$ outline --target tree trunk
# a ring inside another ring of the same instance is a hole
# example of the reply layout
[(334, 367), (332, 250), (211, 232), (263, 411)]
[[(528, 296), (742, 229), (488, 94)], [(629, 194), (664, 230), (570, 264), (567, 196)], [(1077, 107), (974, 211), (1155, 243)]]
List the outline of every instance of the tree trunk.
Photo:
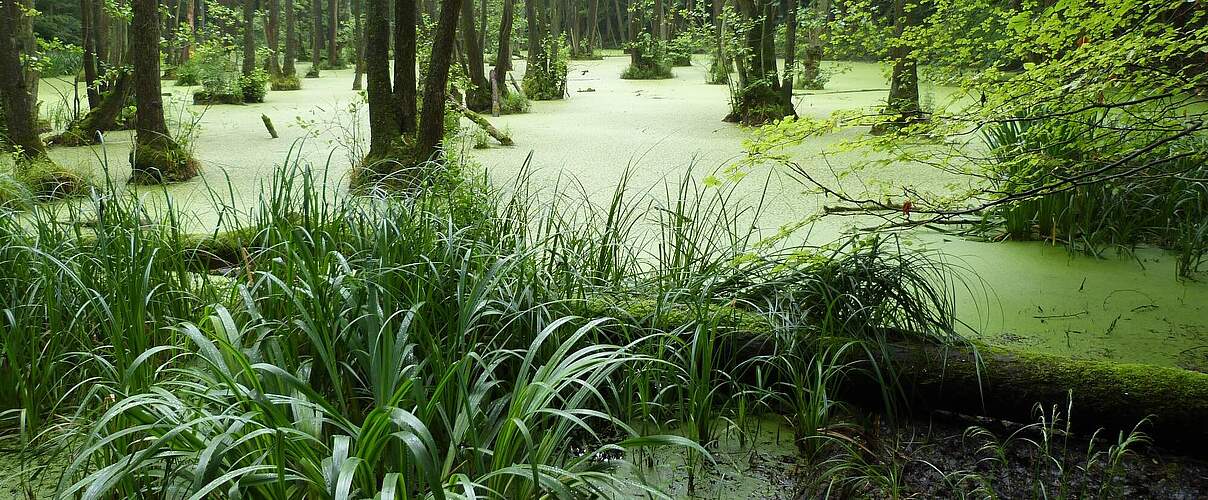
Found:
[(794, 109), (792, 100), (793, 82), (793, 69), (795, 64), (797, 35), (797, 28), (798, 6), (800, 0), (787, 0), (787, 6), (788, 10), (785, 17), (786, 31), (785, 48), (784, 81), (781, 87), (782, 95), (786, 106), (790, 109)]
[(654, 0), (654, 27), (653, 32), (658, 40), (667, 40), (665, 17), (664, 0)]
[(593, 56), (596, 46), (599, 21), (599, 0), (588, 0), (587, 31), (588, 29), (585, 47), (586, 55)]
[(68, 146), (76, 146), (99, 143), (98, 133), (119, 129), (117, 119), (129, 101), (133, 82), (132, 75), (127, 71), (122, 71), (111, 88), (100, 100), (99, 104), (92, 107), (85, 116), (71, 125), (65, 132), (49, 140), (53, 144)]
[(342, 68), (343, 64), (338, 41), (339, 25), (339, 0), (329, 0), (328, 5), (328, 67), (333, 68)]
[[(389, 63), (390, 16), (388, 0), (367, 0), (366, 7), (365, 57), (366, 67), (366, 90), (370, 127), (370, 149), (366, 163), (391, 160), (402, 131), (398, 107), (391, 85)], [(414, 2), (409, 0), (396, 0), (401, 12), (409, 7), (414, 13)], [(396, 65), (403, 65), (404, 61), (396, 61)], [(406, 20), (400, 19), (400, 24)]]
[(98, 71), (95, 44), (92, 33), (94, 24), (93, 5), (93, 0), (80, 0), (81, 32), (81, 39), (83, 47), (82, 63), (86, 86), (87, 97), (90, 110), (100, 105), (101, 95), (98, 85)]
[(37, 131), (37, 100), (38, 76), (36, 72), (26, 68), (21, 61), (35, 56), (35, 41), (33, 37), (31, 17), (25, 14), (34, 6), (27, 0), (0, 0), (0, 45), (0, 103), (3, 103), (4, 123), (7, 129), (7, 145), (17, 152), (21, 160), (45, 159), (46, 149)]
[(613, 0), (615, 12), (616, 22), (619, 38), (618, 42), (622, 45), (630, 41), (630, 31), (626, 22), (626, 17), (627, 7), (623, 7), (622, 0)]
[(735, 59), (739, 67), (740, 82), (731, 97), (732, 110), (725, 120), (750, 125), (762, 125), (793, 114), (791, 107), (786, 105), (778, 73), (775, 42), (776, 24), (776, 0), (736, 0), (738, 11), (750, 25), (745, 36), (743, 54)]
[(311, 66), (305, 76), (308, 78), (318, 78), (320, 74), (323, 41), (324, 37), (322, 26), (323, 17), (322, 12), (323, 0), (312, 0), (311, 5), (311, 15), (312, 19), (311, 36), (311, 45), (310, 49), (311, 55)]
[(243, 20), (242, 25), (243, 29), (242, 46), (242, 66), (241, 71), (244, 76), (249, 76), (255, 71), (256, 67), (255, 26), (254, 22), (255, 18), (255, 12), (256, 0), (243, 0)]
[(415, 0), (395, 0), (395, 54), (394, 77), (394, 95), (399, 111), (399, 126), (403, 134), (411, 134), (416, 131), (417, 113), (416, 34), (418, 18), (418, 6)]
[[(364, 64), (365, 45), (364, 34), (362, 24), (362, 0), (351, 0), (352, 6), (352, 15), (354, 19), (355, 58), (354, 65), (354, 75), (353, 90), (362, 90), (362, 75), (365, 69)], [(388, 8), (385, 14), (389, 15)]]
[(416, 158), (423, 160), (436, 160), (439, 156), (444, 133), (444, 118), (446, 93), (450, 67), (452, 63), (453, 48), (457, 29), (456, 28), (462, 0), (443, 0), (438, 23), (434, 36), (431, 56), (424, 88), (422, 112), (416, 145)]
[(526, 19), (528, 28), (528, 44), (526, 57), (531, 62), (540, 49), (541, 45), (542, 29), (542, 20), (540, 19), (538, 3), (544, 0), (525, 0)]
[(267, 70), (274, 82), (279, 79), (282, 73), (282, 69), (280, 63), (280, 38), (279, 34), (280, 18), (280, 0), (268, 0), (267, 5), (268, 15), (265, 30), (269, 53), (267, 60)]
[(821, 78), (820, 65), (824, 56), (823, 38), (827, 30), (830, 6), (830, 0), (813, 0), (811, 4), (811, 26), (807, 33), (807, 43), (802, 64), (802, 83), (807, 89), (820, 90), (823, 85)]
[(495, 67), (492, 73), (492, 87), (498, 89), (500, 96), (507, 95), (507, 90), (505, 82), (507, 71), (511, 70), (511, 35), (514, 22), (514, 14), (515, 0), (503, 0), (503, 9), (501, 18)]
[(890, 50), (890, 56), (894, 64), (886, 110), (887, 120), (874, 126), (871, 131), (874, 136), (897, 130), (923, 120), (923, 116), (919, 96), (917, 62), (913, 55), (913, 49), (902, 38), (906, 28), (911, 22), (912, 13), (907, 11), (906, 0), (894, 0), (895, 39)]
[(136, 147), (131, 151), (132, 171), (132, 183), (157, 183), (188, 180), (197, 174), (197, 163), (169, 135), (165, 121), (161, 91), (159, 60), (160, 31), (157, 0), (134, 0), (131, 30), (131, 58), (134, 69), (133, 77), (137, 104), (137, 122)]
[(479, 43), (479, 38), (476, 30), (473, 0), (462, 0), (461, 24), (462, 38), (471, 88), (466, 88), (466, 105), (470, 109), (479, 113), (490, 109), (491, 103), (490, 84), (487, 80), (483, 58), (484, 49)]
[(283, 76), (288, 77), (296, 77), (296, 70), (295, 61), (297, 57), (298, 42), (297, 31), (297, 24), (294, 0), (285, 0), (286, 18), (286, 31), (285, 50), (282, 71)]

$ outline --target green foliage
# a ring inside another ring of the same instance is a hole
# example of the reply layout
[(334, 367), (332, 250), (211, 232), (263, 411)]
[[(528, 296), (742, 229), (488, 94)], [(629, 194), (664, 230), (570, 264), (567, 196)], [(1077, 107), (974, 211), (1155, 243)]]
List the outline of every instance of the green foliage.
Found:
[(83, 65), (83, 49), (78, 46), (65, 43), (58, 39), (48, 40), (37, 38), (38, 50), (37, 62), (35, 66), (42, 76), (52, 77), (57, 76), (75, 76), (81, 72)]
[(512, 90), (501, 97), (500, 110), (500, 114), (523, 114), (529, 111), (531, 103), (525, 93)]
[(248, 103), (256, 103), (263, 102), (268, 89), (269, 77), (268, 73), (264, 69), (257, 67), (251, 74), (245, 75), (241, 75), (238, 80), (238, 84), (242, 97), (243, 102)]
[(668, 44), (647, 32), (643, 32), (631, 41), (629, 48), (635, 56), (631, 58), (631, 63), (621, 74), (622, 79), (666, 79), (674, 77), (668, 57)]
[(202, 88), (194, 93), (194, 103), (224, 103), (231, 104), (243, 102), (243, 94), (240, 80), (241, 76), (235, 59), (236, 47), (221, 40), (210, 40), (196, 46), (193, 56), (188, 63), (182, 66), (178, 74), (195, 75)]
[(551, 100), (562, 99), (566, 93), (570, 49), (566, 42), (565, 35), (560, 35), (556, 37), (547, 36), (540, 45), (540, 51), (536, 54), (530, 56), (522, 84), (524, 95), (536, 100)]

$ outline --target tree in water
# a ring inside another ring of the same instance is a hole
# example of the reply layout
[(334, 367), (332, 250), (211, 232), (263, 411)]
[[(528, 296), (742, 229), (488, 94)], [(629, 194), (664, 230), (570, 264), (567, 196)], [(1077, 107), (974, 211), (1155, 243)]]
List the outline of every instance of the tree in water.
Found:
[(351, 0), (354, 23), (355, 52), (354, 71), (354, 81), (352, 87), (353, 90), (362, 90), (362, 84), (364, 69), (364, 37), (362, 21), (362, 0)]
[(368, 184), (407, 187), (423, 182), (427, 167), (440, 159), (441, 144), (445, 130), (444, 116), (448, 80), (462, 0), (445, 0), (441, 2), (440, 16), (434, 36), (424, 89), (422, 115), (416, 128), (416, 103), (415, 42), (417, 7), (414, 0), (395, 0), (396, 14), (395, 30), (396, 54), (394, 81), (392, 86), (388, 50), (390, 35), (388, 0), (366, 0), (366, 91), (369, 109), (370, 133), (370, 150), (360, 167), (354, 171), (353, 185)]
[(731, 111), (724, 121), (754, 125), (760, 125), (794, 115), (791, 104), (785, 100), (778, 71), (775, 42), (777, 0), (736, 0), (737, 11), (747, 23), (739, 34), (742, 41), (742, 49), (735, 59), (738, 69), (739, 83), (731, 90)]
[(335, 69), (339, 69), (344, 67), (339, 48), (338, 40), (339, 24), (339, 0), (329, 0), (328, 5), (328, 41), (328, 50), (327, 63), (329, 68)]
[(493, 111), (496, 115), (499, 110), (499, 101), (508, 94), (506, 79), (507, 72), (511, 69), (511, 43), (514, 20), (515, 0), (503, 0), (501, 20), (499, 28), (498, 45), (496, 55), (496, 63), (490, 74), (493, 104)]
[(795, 84), (808, 89), (819, 90), (823, 88), (825, 81), (820, 69), (824, 54), (823, 38), (826, 34), (829, 26), (830, 0), (811, 0), (809, 14), (809, 23), (806, 35), (806, 45), (801, 63), (800, 79)]
[(198, 162), (170, 136), (165, 121), (160, 81), (159, 54), (160, 35), (158, 5), (157, 0), (134, 0), (130, 34), (131, 42), (130, 49), (134, 72), (133, 77), (137, 109), (136, 114), (137, 120), (135, 148), (131, 151), (132, 175), (131, 182), (142, 184), (155, 184), (188, 180), (198, 174)]
[(322, 10), (323, 0), (312, 0), (311, 7), (312, 26), (310, 32), (310, 39), (311, 43), (310, 52), (311, 66), (305, 76), (307, 78), (318, 78), (320, 75), (321, 57), (324, 37), (322, 30)]
[(29, 186), (35, 195), (57, 197), (76, 191), (81, 184), (77, 177), (61, 169), (49, 157), (37, 129), (37, 102), (38, 72), (22, 63), (37, 57), (31, 17), (34, 8), (29, 0), (0, 0), (0, 51), (0, 126), (0, 138), (5, 140), (4, 147), (13, 153), (17, 178)]
[(636, 0), (630, 3), (630, 30), (634, 36), (628, 47), (630, 55), (630, 64), (620, 77), (624, 79), (664, 79), (673, 77), (670, 63), (667, 59), (667, 46), (663, 27), (662, 0), (654, 0), (653, 18), (647, 19), (646, 12), (651, 10), (649, 0)]
[(894, 0), (893, 6), (894, 24), (894, 37), (890, 51), (890, 57), (893, 62), (893, 69), (889, 94), (885, 110), (886, 120), (874, 126), (871, 131), (874, 135), (878, 135), (899, 130), (910, 125), (924, 121), (925, 117), (921, 107), (918, 80), (917, 60), (914, 55), (914, 50), (904, 35), (914, 16), (915, 5), (908, 5), (908, 0)]
[(461, 25), (463, 53), (466, 59), (470, 88), (466, 88), (465, 95), (466, 106), (473, 111), (482, 112), (489, 110), (492, 104), (490, 84), (485, 73), (483, 57), (483, 51), (475, 24), (474, 5), (473, 0), (462, 0)]
[(286, 18), (286, 35), (284, 57), (280, 78), (272, 82), (273, 90), (298, 90), (301, 86), (297, 75), (296, 62), (299, 40), (298, 41), (296, 11), (294, 5), (294, 0), (285, 0)]
[(282, 70), (280, 63), (280, 40), (279, 33), (280, 17), (279, 13), (280, 9), (280, 0), (267, 0), (267, 14), (265, 22), (265, 30), (266, 40), (268, 47), (268, 54), (265, 67), (271, 79), (275, 82), (279, 80), (281, 76)]

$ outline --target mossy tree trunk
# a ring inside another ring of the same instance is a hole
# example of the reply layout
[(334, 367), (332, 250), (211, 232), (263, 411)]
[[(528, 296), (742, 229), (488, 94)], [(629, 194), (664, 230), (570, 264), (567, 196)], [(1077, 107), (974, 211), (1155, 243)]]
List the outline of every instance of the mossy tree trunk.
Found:
[(160, 31), (157, 0), (133, 0), (133, 19), (130, 32), (130, 49), (134, 72), (133, 76), (137, 107), (136, 145), (131, 152), (132, 170), (132, 183), (161, 183), (187, 180), (197, 175), (197, 162), (170, 137), (165, 120), (161, 90), (159, 58)]
[(776, 25), (776, 7), (778, 2), (774, 0), (736, 0), (737, 10), (750, 25), (743, 38), (744, 52), (735, 60), (739, 67), (740, 83), (732, 92), (731, 112), (724, 120), (749, 125), (761, 125), (792, 115), (792, 107), (784, 100), (777, 64), (775, 41)]
[(599, 21), (599, 0), (588, 0), (587, 28), (585, 48), (585, 56), (594, 56), (597, 40), (597, 36)]
[(279, 34), (280, 22), (280, 0), (267, 0), (266, 5), (267, 12), (265, 28), (266, 40), (268, 47), (268, 54), (266, 66), (266, 70), (274, 82), (281, 77), (282, 71), (280, 63), (280, 38)]
[(798, 6), (800, 0), (787, 0), (787, 11), (785, 17), (786, 32), (785, 43), (785, 47), (784, 80), (781, 86), (782, 95), (786, 105), (789, 109), (793, 109), (792, 101), (793, 81), (793, 68), (795, 64), (797, 40)]
[(811, 24), (806, 34), (807, 40), (802, 62), (801, 79), (801, 84), (806, 88), (817, 90), (822, 88), (821, 72), (820, 68), (824, 55), (824, 49), (823, 38), (826, 33), (829, 21), (830, 0), (812, 0), (810, 8)]
[(256, 67), (255, 26), (254, 22), (255, 18), (255, 9), (257, 0), (243, 0), (242, 43), (242, 64), (241, 71), (244, 76), (249, 76), (255, 71)]
[(913, 23), (915, 6), (908, 3), (909, 0), (894, 0), (893, 6), (895, 39), (890, 50), (890, 57), (893, 63), (893, 68), (889, 94), (885, 110), (886, 120), (872, 128), (872, 134), (882, 134), (898, 130), (924, 120), (919, 95), (917, 61), (914, 56), (913, 49), (904, 37), (906, 28)]
[(88, 113), (79, 120), (71, 124), (65, 132), (50, 140), (54, 144), (69, 146), (76, 146), (88, 144), (97, 144), (99, 140), (99, 133), (119, 129), (118, 119), (130, 100), (133, 79), (129, 71), (119, 70), (116, 81), (102, 97), (98, 105), (92, 107)]
[(355, 55), (354, 68), (354, 80), (352, 90), (362, 90), (362, 76), (364, 72), (364, 36), (362, 22), (362, 0), (351, 0), (352, 12), (354, 23)]
[(285, 0), (286, 17), (285, 21), (286, 25), (286, 30), (285, 49), (282, 70), (282, 75), (286, 77), (296, 77), (296, 68), (295, 63), (297, 55), (298, 44), (296, 10), (295, 12), (294, 0)]
[(479, 38), (475, 24), (474, 5), (474, 0), (463, 0), (460, 18), (463, 45), (466, 58), (471, 88), (467, 88), (465, 94), (465, 101), (468, 108), (476, 112), (489, 111), (491, 104), (490, 82), (486, 79), (485, 66), (483, 59), (484, 48), (479, 44)]
[(323, 0), (312, 0), (311, 5), (311, 10), (312, 24), (310, 32), (310, 40), (311, 44), (310, 51), (311, 66), (305, 76), (308, 78), (319, 78), (320, 72), (324, 34), (322, 28), (322, 12)]
[(515, 0), (503, 0), (495, 67), (491, 74), (493, 80), (492, 86), (497, 89), (501, 96), (507, 94), (506, 77), (507, 73), (511, 69), (511, 43), (514, 18)]
[(528, 30), (528, 37), (527, 58), (530, 63), (536, 58), (541, 48), (541, 40), (544, 35), (544, 26), (543, 17), (540, 4), (541, 0), (525, 0), (525, 7)]
[[(389, 65), (390, 13), (388, 0), (366, 0), (366, 90), (370, 127), (370, 148), (366, 163), (386, 161), (393, 153), (403, 133), (399, 105), (394, 91), (403, 89), (392, 89)], [(414, 12), (415, 5), (413, 0), (396, 0), (400, 12), (409, 8)], [(400, 59), (396, 64), (396, 70), (406, 62)], [(397, 22), (402, 23), (406, 20), (399, 18)]]
[(339, 0), (328, 0), (328, 66), (332, 68), (343, 68), (343, 63), (338, 40), (339, 26)]
[(93, 0), (80, 0), (81, 38), (83, 52), (82, 57), (82, 67), (85, 78), (86, 92), (90, 110), (100, 105), (101, 99), (101, 93), (98, 87), (98, 68), (96, 55), (95, 42), (93, 38), (94, 20), (93, 8), (94, 4)]
[(32, 29), (32, 18), (26, 14), (34, 7), (29, 0), (0, 0), (0, 67), (0, 101), (4, 116), (6, 147), (16, 152), (19, 159), (27, 161), (46, 157), (46, 148), (37, 131), (37, 101), (38, 73), (22, 64), (24, 59), (36, 57), (36, 47)]

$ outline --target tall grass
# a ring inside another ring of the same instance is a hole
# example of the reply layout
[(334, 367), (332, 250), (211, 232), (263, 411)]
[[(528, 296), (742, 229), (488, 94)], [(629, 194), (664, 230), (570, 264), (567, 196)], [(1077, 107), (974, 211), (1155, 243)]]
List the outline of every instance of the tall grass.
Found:
[[(923, 334), (933, 340), (950, 341), (952, 319), (948, 279), (928, 256), (906, 254), (882, 239), (818, 248), (758, 248), (754, 216), (730, 191), (698, 186), (689, 179), (668, 185), (661, 197), (635, 192), (622, 181), (607, 206), (598, 207), (564, 188), (538, 195), (524, 179), (501, 190), (472, 175), (403, 196), (350, 196), (329, 190), (326, 178), (292, 160), (279, 170), (246, 220), (227, 221), (239, 258), (220, 275), (199, 273), (196, 238), (182, 233), (182, 213), (151, 210), (110, 184), (79, 205), (44, 207), (0, 221), (0, 291), (4, 295), (0, 379), (7, 428), (57, 473), (56, 494), (70, 497), (263, 498), (559, 497), (614, 496), (651, 487), (609, 472), (641, 448), (679, 446), (703, 466), (727, 422), (739, 422), (786, 402), (803, 439), (826, 428), (839, 406), (830, 391), (854, 363), (871, 372), (890, 373), (876, 347), (892, 336)], [(728, 323), (726, 309), (774, 318), (774, 332), (759, 332), (775, 355), (741, 359), (753, 333)], [(621, 307), (593, 314), (598, 304), (653, 303), (644, 311)], [(833, 341), (854, 346), (808, 355)], [(784, 397), (752, 397), (762, 391), (783, 392)], [(803, 373), (792, 372), (803, 359), (813, 359)]]

